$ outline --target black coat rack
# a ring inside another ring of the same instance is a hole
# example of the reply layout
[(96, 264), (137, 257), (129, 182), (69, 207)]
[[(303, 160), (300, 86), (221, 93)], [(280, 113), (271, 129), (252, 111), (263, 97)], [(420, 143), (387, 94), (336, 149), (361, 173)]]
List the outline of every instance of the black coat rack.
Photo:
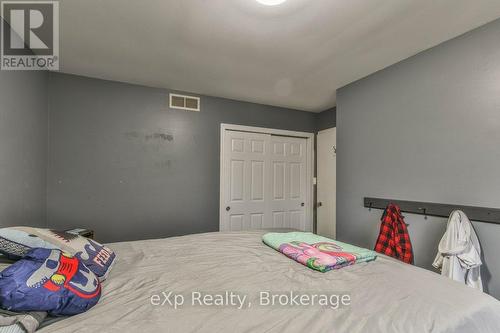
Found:
[(453, 210), (461, 210), (468, 216), (471, 221), (476, 221), (496, 224), (500, 224), (500, 209), (496, 208), (488, 208), (447, 204), (423, 202), (388, 199), (365, 197), (364, 200), (364, 207), (371, 209), (385, 209), (389, 203), (397, 204), (401, 209), (402, 213), (403, 212), (428, 216), (432, 216), (448, 218)]

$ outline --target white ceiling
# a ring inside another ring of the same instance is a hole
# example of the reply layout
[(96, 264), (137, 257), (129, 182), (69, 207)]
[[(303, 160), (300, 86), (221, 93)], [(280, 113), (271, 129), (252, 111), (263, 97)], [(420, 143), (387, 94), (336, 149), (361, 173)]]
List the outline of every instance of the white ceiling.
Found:
[(500, 17), (500, 0), (289, 0), (282, 5), (273, 7), (264, 6), (253, 0), (61, 0), (61, 68), (63, 72), (158, 87), (317, 112), (334, 106), (336, 89), (449, 39)]

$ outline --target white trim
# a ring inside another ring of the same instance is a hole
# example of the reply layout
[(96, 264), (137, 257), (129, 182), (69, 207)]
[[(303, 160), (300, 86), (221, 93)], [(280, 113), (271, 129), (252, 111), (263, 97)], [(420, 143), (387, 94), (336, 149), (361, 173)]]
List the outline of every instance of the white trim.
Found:
[(267, 134), (283, 136), (302, 137), (300, 138), (313, 139), (314, 137), (314, 133), (294, 131), (275, 129), (249, 126), (221, 123), (221, 133), (226, 130), (240, 131)]
[[(194, 111), (199, 112), (201, 107), (201, 102), (200, 97), (185, 95), (170, 93), (169, 96), (169, 107), (172, 109), (178, 109), (183, 110)], [(174, 97), (178, 97), (186, 99), (193, 99), (197, 100), (197, 108), (193, 108), (183, 107), (173, 106), (172, 102), (173, 98)]]
[(314, 230), (313, 200), (314, 186), (313, 182), (314, 172), (314, 143), (315, 135), (314, 133), (294, 131), (275, 129), (249, 126), (221, 123), (220, 138), (220, 176), (219, 181), (220, 185), (219, 212), (219, 230), (221, 230), (223, 220), (224, 208), (225, 187), (224, 180), (224, 154), (225, 150), (224, 143), (224, 135), (227, 130), (250, 132), (275, 135), (280, 136), (286, 136), (303, 138), (307, 139), (307, 151), (306, 178), (310, 185), (306, 193), (306, 199), (305, 214), (306, 218), (309, 218), (311, 228), (309, 231), (313, 232)]

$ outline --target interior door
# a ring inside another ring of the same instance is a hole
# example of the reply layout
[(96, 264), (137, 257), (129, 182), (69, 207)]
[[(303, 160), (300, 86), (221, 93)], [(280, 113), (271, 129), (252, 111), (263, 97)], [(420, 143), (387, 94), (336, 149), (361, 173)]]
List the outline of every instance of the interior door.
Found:
[(317, 139), (317, 234), (336, 239), (336, 127), (318, 132)]
[(269, 158), (268, 153), (270, 145), (270, 135), (265, 134), (231, 131), (225, 131), (225, 155), (223, 159), (225, 193), (223, 222), (220, 229), (234, 231), (265, 228), (269, 219), (269, 214), (266, 202), (268, 190), (265, 185), (269, 183)]
[(306, 204), (307, 182), (306, 164), (307, 160), (306, 145), (307, 139), (277, 136), (266, 134), (226, 130), (223, 135), (224, 147), (221, 160), (222, 166), (221, 180), (223, 192), (221, 198), (221, 231), (233, 231), (272, 228), (291, 228), (310, 231), (312, 228), (311, 223), (306, 223)]
[(304, 231), (310, 231), (310, 227), (306, 225), (305, 207), (306, 193), (306, 139), (276, 136), (272, 136), (270, 156), (271, 162), (271, 193), (270, 208), (272, 216), (272, 227), (277, 228), (291, 228)]

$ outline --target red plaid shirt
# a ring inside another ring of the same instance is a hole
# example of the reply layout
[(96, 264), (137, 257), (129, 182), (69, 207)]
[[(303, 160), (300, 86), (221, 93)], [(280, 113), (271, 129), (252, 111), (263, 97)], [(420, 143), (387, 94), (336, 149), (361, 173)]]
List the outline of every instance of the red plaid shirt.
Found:
[(386, 209), (382, 217), (380, 231), (375, 248), (375, 251), (398, 259), (409, 264), (413, 263), (413, 255), (412, 248), (407, 227), (401, 212), (400, 207), (394, 204), (389, 204)]

